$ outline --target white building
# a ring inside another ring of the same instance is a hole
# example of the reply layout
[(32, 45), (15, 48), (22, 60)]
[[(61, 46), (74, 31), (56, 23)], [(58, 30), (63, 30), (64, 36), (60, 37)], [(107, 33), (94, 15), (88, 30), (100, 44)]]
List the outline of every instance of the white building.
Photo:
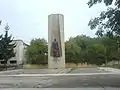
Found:
[[(25, 59), (25, 55), (26, 47), (29, 45), (25, 44), (22, 40), (15, 40), (12, 42), (16, 44), (16, 45), (15, 49), (14, 47), (15, 57), (12, 57), (12, 58), (8, 60), (7, 65), (10, 66), (22, 65), (23, 64), (27, 61)], [(4, 60), (0, 60), (0, 66), (4, 65)]]

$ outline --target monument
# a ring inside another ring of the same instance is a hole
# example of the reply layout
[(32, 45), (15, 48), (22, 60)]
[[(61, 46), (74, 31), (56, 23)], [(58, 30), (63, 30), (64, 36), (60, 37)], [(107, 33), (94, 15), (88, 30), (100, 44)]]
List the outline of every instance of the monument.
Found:
[(65, 50), (64, 35), (64, 16), (61, 14), (52, 14), (48, 16), (48, 68), (65, 68)]

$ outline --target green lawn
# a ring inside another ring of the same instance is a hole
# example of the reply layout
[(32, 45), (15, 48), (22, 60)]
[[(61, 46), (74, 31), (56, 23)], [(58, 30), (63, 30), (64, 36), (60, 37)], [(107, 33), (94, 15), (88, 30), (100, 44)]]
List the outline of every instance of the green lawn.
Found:
[(115, 68), (120, 69), (120, 65), (119, 64), (115, 64), (113, 65), (107, 65), (107, 67)]
[(27, 64), (23, 66), (25, 69), (43, 69), (48, 68), (48, 65), (35, 65)]
[[(85, 67), (83, 68), (87, 67), (86, 68), (90, 67), (88, 68), (93, 67), (98, 67), (95, 65), (89, 65), (83, 64), (85, 65), (78, 64), (78, 67), (76, 64), (70, 63), (66, 63), (66, 68), (82, 68)], [(44, 69), (48, 68), (48, 67), (47, 63), (46, 65), (39, 65), (31, 64), (27, 64), (23, 66), (25, 69)]]

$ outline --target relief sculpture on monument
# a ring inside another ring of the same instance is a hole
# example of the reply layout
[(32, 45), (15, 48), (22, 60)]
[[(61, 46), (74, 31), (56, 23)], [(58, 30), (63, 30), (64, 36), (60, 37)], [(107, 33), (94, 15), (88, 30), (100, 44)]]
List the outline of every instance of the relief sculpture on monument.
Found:
[(53, 42), (52, 41), (51, 52), (51, 56), (56, 57), (60, 57), (61, 55), (60, 51), (61, 53), (60, 48), (60, 46), (56, 40), (55, 38)]

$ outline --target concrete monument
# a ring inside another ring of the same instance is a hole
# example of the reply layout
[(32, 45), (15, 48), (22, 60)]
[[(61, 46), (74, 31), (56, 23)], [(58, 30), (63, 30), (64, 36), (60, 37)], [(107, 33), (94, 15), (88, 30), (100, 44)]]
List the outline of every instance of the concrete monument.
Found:
[(51, 68), (65, 68), (65, 50), (64, 35), (64, 16), (61, 14), (52, 14), (48, 16), (48, 67)]

